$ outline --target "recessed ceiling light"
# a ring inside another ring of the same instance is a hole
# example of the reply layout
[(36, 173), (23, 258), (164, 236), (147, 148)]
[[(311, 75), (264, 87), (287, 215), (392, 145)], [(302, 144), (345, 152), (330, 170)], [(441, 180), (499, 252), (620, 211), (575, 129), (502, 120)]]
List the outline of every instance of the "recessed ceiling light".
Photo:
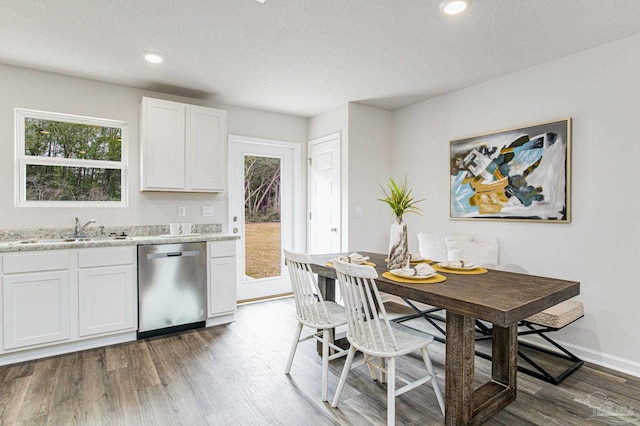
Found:
[(458, 14), (462, 12), (467, 9), (471, 2), (471, 0), (444, 0), (440, 5), (440, 10), (445, 13), (451, 15)]
[(164, 58), (162, 55), (155, 53), (145, 53), (144, 56), (145, 60), (149, 62), (154, 64), (158, 64), (163, 62)]

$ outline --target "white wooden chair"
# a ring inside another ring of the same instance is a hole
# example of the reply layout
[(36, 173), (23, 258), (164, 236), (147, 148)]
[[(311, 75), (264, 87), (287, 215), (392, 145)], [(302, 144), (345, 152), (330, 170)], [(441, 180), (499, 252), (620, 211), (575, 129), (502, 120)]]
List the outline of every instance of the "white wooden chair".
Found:
[[(332, 301), (324, 301), (318, 287), (317, 280), (310, 267), (310, 259), (308, 255), (303, 253), (297, 253), (284, 250), (285, 262), (289, 270), (296, 307), (296, 317), (298, 322), (285, 371), (289, 375), (298, 343), (311, 339), (322, 342), (322, 401), (327, 401), (328, 362), (336, 358), (347, 355), (347, 351), (333, 344), (333, 329), (338, 326), (345, 325), (347, 321), (344, 307)], [(301, 338), (303, 326), (316, 329), (317, 332)], [(329, 347), (336, 351), (329, 356)]]
[[(395, 425), (395, 397), (431, 380), (442, 414), (444, 415), (444, 400), (426, 347), (434, 340), (433, 336), (389, 321), (375, 279), (379, 276), (373, 267), (357, 265), (341, 262), (334, 258), (333, 262), (337, 275), (347, 312), (348, 322), (347, 338), (351, 345), (339, 383), (332, 403), (332, 407), (337, 407), (348, 374), (351, 369), (366, 363), (371, 368), (380, 369), (383, 378), (387, 374), (387, 425)], [(396, 357), (408, 354), (416, 350), (420, 351), (428, 374), (412, 382), (396, 376)], [(357, 349), (365, 355), (362, 361), (352, 363)], [(396, 378), (406, 385), (396, 390)], [(381, 363), (373, 363), (370, 357), (381, 358)], [(388, 359), (387, 368), (383, 366)]]

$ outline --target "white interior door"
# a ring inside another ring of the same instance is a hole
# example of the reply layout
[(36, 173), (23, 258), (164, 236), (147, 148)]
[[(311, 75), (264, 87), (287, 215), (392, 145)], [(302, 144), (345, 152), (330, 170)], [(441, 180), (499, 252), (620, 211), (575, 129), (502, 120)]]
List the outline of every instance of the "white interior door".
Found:
[(241, 238), (238, 259), (238, 301), (244, 301), (266, 298), (291, 293), (291, 286), (284, 263), (282, 248), (295, 248), (297, 201), (300, 197), (299, 146), (296, 144), (235, 136), (229, 136), (230, 150), (229, 184), (230, 229), (236, 229)]
[(309, 142), (308, 153), (309, 160), (308, 171), (308, 252), (312, 254), (334, 253), (342, 251), (342, 238), (344, 230), (341, 219), (342, 204), (341, 181), (341, 148), (340, 133), (332, 135)]

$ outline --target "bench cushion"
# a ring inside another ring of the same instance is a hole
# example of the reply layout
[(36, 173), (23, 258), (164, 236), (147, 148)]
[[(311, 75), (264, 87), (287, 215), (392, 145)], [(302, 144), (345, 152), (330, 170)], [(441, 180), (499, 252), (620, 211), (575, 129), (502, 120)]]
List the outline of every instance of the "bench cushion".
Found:
[(569, 300), (560, 303), (538, 313), (527, 318), (526, 321), (540, 325), (555, 328), (561, 328), (581, 317), (584, 315), (584, 310), (583, 303), (579, 301)]
[(457, 239), (446, 237), (445, 242), (447, 249), (447, 261), (460, 260), (468, 260), (472, 261), (478, 265), (483, 266), (498, 263), (498, 239), (494, 237), (481, 240), (464, 241)]
[(449, 238), (458, 241), (472, 241), (472, 235), (468, 234), (453, 235), (449, 236), (432, 234), (421, 231), (417, 233), (417, 235), (420, 255), (424, 258), (430, 259), (438, 262), (442, 262), (454, 259), (448, 259), (447, 246), (444, 239)]

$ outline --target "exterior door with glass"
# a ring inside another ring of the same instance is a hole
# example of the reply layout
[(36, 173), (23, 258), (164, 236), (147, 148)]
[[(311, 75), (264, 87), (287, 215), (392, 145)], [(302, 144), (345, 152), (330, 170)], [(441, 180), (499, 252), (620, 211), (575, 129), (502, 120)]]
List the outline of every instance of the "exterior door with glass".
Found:
[(238, 301), (246, 301), (267, 298), (291, 293), (291, 286), (284, 263), (282, 248), (294, 248), (295, 219), (294, 215), (296, 199), (299, 198), (295, 183), (299, 181), (299, 172), (295, 166), (299, 157), (299, 148), (297, 144), (235, 136), (230, 136), (230, 177), (229, 198), (231, 223), (230, 228), (236, 228), (241, 237), (238, 266), (239, 270)]

